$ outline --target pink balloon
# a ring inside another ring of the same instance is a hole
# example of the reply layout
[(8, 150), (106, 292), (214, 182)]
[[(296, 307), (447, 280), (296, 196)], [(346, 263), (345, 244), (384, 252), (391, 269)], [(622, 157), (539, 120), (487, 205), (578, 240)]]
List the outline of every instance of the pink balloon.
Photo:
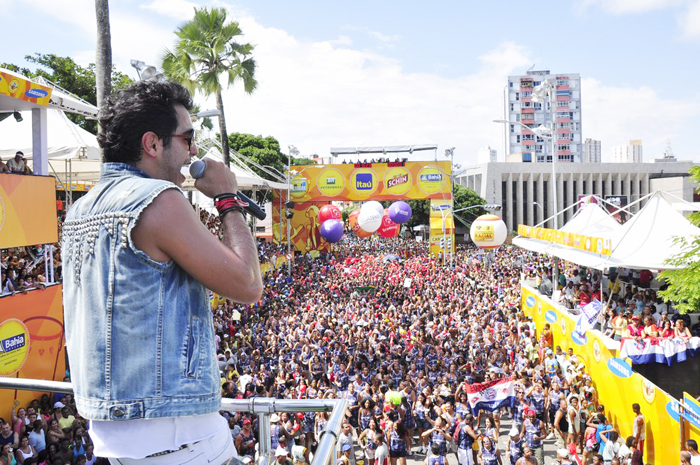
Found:
[(390, 217), (389, 208), (384, 209), (384, 214), (382, 218), (382, 223), (377, 231), (380, 236), (386, 238), (390, 238), (397, 237), (400, 232), (400, 225), (394, 222)]

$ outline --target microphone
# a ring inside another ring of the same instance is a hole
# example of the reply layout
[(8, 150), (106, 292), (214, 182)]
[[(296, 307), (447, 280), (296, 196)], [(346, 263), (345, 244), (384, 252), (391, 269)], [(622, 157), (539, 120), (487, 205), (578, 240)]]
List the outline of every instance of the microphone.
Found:
[[(245, 211), (249, 213), (259, 220), (264, 220), (266, 217), (266, 212), (252, 200), (241, 192), (239, 191), (235, 193), (242, 201), (247, 203), (247, 206), (243, 207)], [(207, 166), (203, 160), (197, 160), (192, 162), (189, 168), (189, 172), (193, 179), (200, 179), (204, 174)]]

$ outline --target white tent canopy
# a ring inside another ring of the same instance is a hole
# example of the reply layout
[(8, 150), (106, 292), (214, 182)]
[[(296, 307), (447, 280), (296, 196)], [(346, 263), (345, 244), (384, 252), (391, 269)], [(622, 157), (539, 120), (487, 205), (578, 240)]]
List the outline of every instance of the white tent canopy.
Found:
[(604, 238), (609, 238), (612, 246), (611, 255), (607, 256), (544, 241), (519, 237), (513, 240), (514, 244), (527, 249), (556, 256), (562, 259), (591, 268), (602, 269), (613, 267), (637, 269), (670, 269), (674, 267), (666, 263), (667, 259), (683, 252), (684, 246), (676, 242), (676, 238), (681, 237), (688, 239), (700, 236), (700, 228), (693, 225), (675, 209), (666, 197), (671, 195), (661, 192), (652, 193), (643, 208), (623, 225), (614, 226), (610, 221), (604, 219), (594, 220), (595, 213), (590, 212), (590, 218), (595, 222), (589, 223), (580, 222), (579, 229), (573, 229), (570, 224), (575, 218), (565, 225), (562, 230)]
[[(611, 238), (614, 232), (622, 227), (603, 207), (596, 203), (589, 203), (577, 211), (575, 215), (560, 229), (565, 232), (580, 234), (603, 238)], [(513, 240), (513, 244), (526, 249), (539, 253), (546, 253), (557, 256), (579, 252), (579, 250), (542, 240), (530, 238), (517, 237)], [(584, 251), (586, 254), (598, 256)]]
[[(95, 136), (69, 120), (63, 111), (54, 109), (47, 109), (47, 134), (48, 156), (49, 160), (64, 159), (77, 159), (100, 160), (100, 150)], [(27, 160), (33, 160), (32, 135), (32, 119), (30, 110), (22, 112), (23, 121), (17, 122), (12, 118), (7, 118), (0, 123), (0, 136), (3, 142), (0, 156), (4, 160), (14, 157), (16, 151), (22, 151)]]

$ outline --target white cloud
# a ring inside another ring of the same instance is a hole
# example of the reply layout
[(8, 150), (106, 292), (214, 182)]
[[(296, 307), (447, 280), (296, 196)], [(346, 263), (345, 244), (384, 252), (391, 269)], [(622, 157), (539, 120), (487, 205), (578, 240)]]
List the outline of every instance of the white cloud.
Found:
[(184, 0), (154, 0), (149, 3), (140, 5), (140, 9), (148, 10), (161, 15), (166, 16), (180, 20), (186, 20), (192, 18), (194, 9), (199, 6), (198, 4)]
[[(642, 139), (646, 160), (661, 157), (667, 139), (678, 142), (689, 142), (677, 139), (685, 134), (692, 134), (692, 126), (691, 119), (700, 116), (700, 96), (689, 94), (687, 100), (677, 101), (664, 99), (653, 89), (649, 87), (632, 88), (608, 86), (595, 79), (582, 79), (583, 117), (583, 137), (602, 140), (603, 161), (609, 161), (614, 145), (626, 145), (631, 139)], [(686, 154), (684, 159), (690, 158)]]
[(502, 128), (490, 121), (500, 116), (503, 88), (508, 74), (532, 61), (526, 49), (508, 42), (479, 58), (482, 67), (476, 74), (449, 80), (433, 74), (406, 73), (398, 61), (380, 54), (340, 47), (336, 42), (303, 42), (281, 30), (263, 27), (253, 20), (240, 23), (249, 41), (256, 44), (255, 56), (259, 67), (256, 74), (260, 85), (254, 96), (245, 96), (237, 85), (225, 94), (228, 130), (276, 136), (283, 147), (292, 143), (305, 154), (327, 155), (330, 147), (438, 143), (441, 152), (445, 147), (456, 146), (455, 157), (460, 162), (475, 162), (478, 148), (486, 145), (501, 146)]
[(577, 7), (584, 11), (590, 7), (597, 6), (607, 13), (618, 15), (625, 14), (644, 13), (656, 10), (679, 7), (687, 3), (687, 0), (579, 0)]
[(397, 42), (401, 39), (401, 35), (387, 35), (382, 33), (382, 32), (371, 30), (365, 27), (360, 27), (348, 25), (343, 27), (344, 30), (360, 32), (364, 34), (385, 44)]
[(684, 38), (692, 40), (700, 39), (700, 0), (696, 0), (691, 3), (686, 11), (679, 15), (678, 21)]

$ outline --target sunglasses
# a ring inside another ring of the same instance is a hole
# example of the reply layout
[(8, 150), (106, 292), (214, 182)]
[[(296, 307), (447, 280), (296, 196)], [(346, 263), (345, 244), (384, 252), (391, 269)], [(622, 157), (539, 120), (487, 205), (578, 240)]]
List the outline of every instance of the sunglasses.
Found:
[(187, 142), (188, 146), (188, 151), (192, 150), (191, 149), (192, 143), (194, 141), (195, 135), (195, 130), (194, 128), (185, 135), (175, 134), (171, 135), (171, 137), (174, 137), (181, 138)]

